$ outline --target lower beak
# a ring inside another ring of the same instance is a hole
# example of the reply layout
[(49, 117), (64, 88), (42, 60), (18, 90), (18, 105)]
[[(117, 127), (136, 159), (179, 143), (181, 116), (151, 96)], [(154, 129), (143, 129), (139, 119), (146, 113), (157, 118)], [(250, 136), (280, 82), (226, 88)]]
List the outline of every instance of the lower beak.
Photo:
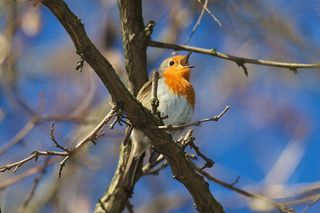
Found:
[(192, 53), (193, 52), (190, 52), (185, 56), (184, 57), (181, 61), (180, 64), (183, 66), (188, 66), (188, 62), (189, 58)]

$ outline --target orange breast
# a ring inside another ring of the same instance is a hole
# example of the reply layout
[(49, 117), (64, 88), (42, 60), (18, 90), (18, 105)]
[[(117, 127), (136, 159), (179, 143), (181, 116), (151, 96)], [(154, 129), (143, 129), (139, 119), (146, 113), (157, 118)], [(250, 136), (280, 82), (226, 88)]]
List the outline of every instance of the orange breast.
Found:
[(163, 73), (163, 77), (165, 81), (165, 82), (168, 86), (175, 94), (184, 96), (187, 100), (192, 106), (194, 109), (195, 101), (195, 93), (193, 88), (190, 82), (189, 81), (189, 70), (185, 70), (178, 72), (173, 72), (168, 70)]

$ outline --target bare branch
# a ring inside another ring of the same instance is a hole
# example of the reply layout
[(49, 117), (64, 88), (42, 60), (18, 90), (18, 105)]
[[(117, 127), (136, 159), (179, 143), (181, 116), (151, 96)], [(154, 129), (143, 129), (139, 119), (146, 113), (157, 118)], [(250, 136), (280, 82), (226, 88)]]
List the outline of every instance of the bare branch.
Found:
[(155, 41), (150, 40), (148, 44), (151, 47), (163, 48), (167, 49), (180, 50), (190, 51), (199, 53), (209, 55), (227, 60), (234, 62), (239, 66), (243, 68), (246, 73), (246, 69), (245, 64), (253, 64), (267, 66), (285, 68), (291, 70), (295, 70), (303, 68), (307, 69), (312, 68), (320, 68), (320, 64), (319, 63), (315, 64), (293, 63), (282, 62), (266, 60), (257, 59), (240, 57), (227, 54), (219, 52), (214, 49), (206, 49), (197, 47), (182, 45), (172, 44)]
[(167, 125), (155, 127), (151, 127), (149, 128), (160, 129), (166, 129), (170, 130), (175, 129), (181, 129), (192, 126), (200, 126), (202, 123), (214, 121), (217, 122), (230, 108), (230, 106), (226, 106), (224, 110), (218, 115), (214, 116), (210, 118), (201, 119), (201, 120), (186, 124), (176, 125)]
[(33, 160), (37, 160), (39, 157), (40, 156), (63, 156), (61, 157), (67, 156), (70, 154), (66, 152), (47, 151), (34, 151), (27, 157), (19, 161), (5, 165), (0, 167), (0, 172), (4, 172), (13, 169), (13, 172), (17, 171), (18, 167), (19, 168), (26, 163)]
[(264, 196), (260, 195), (250, 192), (244, 190), (236, 187), (235, 184), (236, 183), (238, 182), (238, 178), (232, 183), (227, 183), (215, 177), (214, 177), (202, 169), (197, 167), (197, 166), (192, 163), (193, 166), (197, 171), (198, 172), (209, 180), (214, 182), (222, 186), (238, 193), (248, 198), (253, 199), (262, 200), (260, 201), (266, 202), (270, 204), (275, 208), (282, 212), (293, 212), (293, 210), (286, 205), (287, 204), (277, 202)]
[(309, 205), (304, 209), (303, 209), (302, 213), (306, 213), (310, 208), (318, 202), (319, 202), (320, 198), (320, 193), (319, 195), (315, 197)]
[(208, 1), (209, 0), (205, 0), (205, 1), (202, 8), (201, 12), (191, 32), (187, 38), (183, 43), (183, 44), (187, 44), (191, 39), (193, 35), (196, 31), (201, 22), (202, 19), (205, 12), (205, 8), (207, 7)]
[(62, 152), (52, 151), (36, 151), (32, 152), (29, 156), (19, 161), (5, 165), (5, 166), (0, 167), (0, 172), (4, 172), (13, 169), (13, 173), (14, 172), (23, 165), (28, 162), (33, 160), (37, 160), (40, 156), (57, 156), (64, 157), (64, 158), (60, 163), (60, 168), (58, 176), (60, 177), (61, 175), (62, 170), (65, 165), (65, 164), (75, 152), (81, 148), (86, 143), (91, 141), (95, 141), (100, 135), (99, 133), (102, 131), (106, 123), (110, 121), (110, 119), (114, 116), (117, 111), (117, 107), (115, 105), (112, 109), (102, 120), (89, 134), (78, 143), (76, 145), (74, 148), (70, 149), (65, 148), (58, 143), (55, 139), (54, 134), (54, 124), (51, 130), (50, 135), (51, 139), (59, 149), (63, 150)]
[(56, 147), (60, 149), (66, 151), (64, 152), (70, 153), (70, 151), (66, 148), (62, 146), (56, 141), (54, 133), (55, 133), (55, 123), (52, 123), (52, 127), (50, 133), (50, 138), (54, 143)]
[(202, 170), (206, 168), (210, 168), (214, 165), (214, 161), (207, 157), (200, 151), (199, 147), (194, 144), (194, 141), (195, 139), (192, 134), (193, 134), (193, 130), (191, 128), (185, 135), (183, 139), (179, 142), (183, 149), (184, 149), (188, 146), (190, 146), (196, 153), (199, 156), (206, 162), (204, 166), (201, 168)]
[(20, 131), (7, 142), (2, 146), (0, 148), (0, 156), (4, 154), (13, 147), (18, 144), (22, 142), (22, 140), (30, 131), (34, 129), (37, 124), (44, 122), (48, 122), (52, 121), (59, 122), (73, 122), (82, 123), (86, 124), (94, 122), (93, 120), (87, 120), (83, 118), (77, 116), (59, 115), (36, 115), (32, 117)]
[(31, 188), (31, 190), (28, 196), (24, 202), (21, 208), (22, 210), (22, 211), (27, 207), (35, 193), (37, 188), (39, 184), (39, 183), (45, 174), (46, 170), (47, 166), (48, 168), (50, 158), (48, 157), (45, 161), (43, 166), (42, 166), (40, 170), (40, 174), (35, 178)]
[(95, 143), (96, 139), (100, 136), (101, 136), (100, 132), (102, 131), (105, 126), (117, 112), (117, 108), (118, 107), (114, 106), (113, 107), (111, 110), (102, 120), (89, 134), (78, 143), (76, 145), (73, 149), (69, 150), (68, 154), (60, 163), (60, 168), (58, 173), (58, 177), (61, 177), (61, 174), (65, 164), (75, 152), (75, 151), (80, 149), (83, 145), (89, 142), (91, 142)]
[[(39, 166), (35, 166), (19, 174), (20, 175), (13, 176), (5, 180), (1, 181), (0, 186), (0, 190), (6, 189), (6, 188), (19, 182), (25, 179), (42, 171), (43, 165), (37, 165)], [(57, 162), (57, 159), (51, 159), (49, 163), (48, 162), (48, 166), (53, 164)]]
[(204, 4), (202, 4), (201, 0), (197, 0), (202, 6), (205, 11), (210, 15), (217, 24), (221, 27), (222, 25), (220, 21), (218, 19), (207, 7), (207, 0), (206, 0)]
[(10, 149), (17, 144), (21, 143), (22, 139), (33, 129), (35, 125), (32, 119), (31, 119), (20, 131), (7, 142), (4, 145), (0, 147), (0, 156), (7, 152)]
[(151, 99), (152, 113), (159, 118), (161, 118), (161, 115), (159, 111), (157, 110), (159, 106), (159, 101), (157, 97), (158, 84), (159, 74), (157, 71), (154, 71), (152, 75), (152, 82)]
[(108, 212), (105, 206), (104, 205), (104, 204), (101, 199), (98, 199), (98, 201), (102, 209), (105, 213), (109, 213)]
[(149, 170), (144, 172), (143, 175), (158, 175), (160, 171), (168, 166), (168, 162), (166, 161), (164, 161), (159, 167), (153, 170)]

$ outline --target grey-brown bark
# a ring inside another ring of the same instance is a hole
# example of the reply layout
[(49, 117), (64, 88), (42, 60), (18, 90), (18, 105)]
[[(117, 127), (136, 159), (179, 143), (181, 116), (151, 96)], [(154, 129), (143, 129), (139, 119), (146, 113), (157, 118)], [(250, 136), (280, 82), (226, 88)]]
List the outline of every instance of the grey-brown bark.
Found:
[(146, 68), (146, 57), (147, 39), (146, 35), (144, 31), (144, 26), (142, 14), (142, 8), (141, 1), (139, 0), (138, 1), (118, 0), (118, 2), (122, 27), (122, 34), (123, 44), (125, 55), (125, 59), (126, 71), (128, 75), (129, 79), (130, 90), (132, 90), (132, 92), (135, 96), (139, 90), (148, 79)]

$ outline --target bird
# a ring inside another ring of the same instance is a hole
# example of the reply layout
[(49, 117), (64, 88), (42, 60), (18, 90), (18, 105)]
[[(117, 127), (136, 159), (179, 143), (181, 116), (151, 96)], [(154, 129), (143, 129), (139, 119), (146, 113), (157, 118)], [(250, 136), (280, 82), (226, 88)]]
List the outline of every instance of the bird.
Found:
[[(175, 55), (164, 60), (158, 68), (159, 75), (157, 91), (157, 97), (159, 101), (159, 105), (157, 109), (160, 113), (160, 117), (163, 118), (163, 123), (166, 125), (178, 125), (190, 122), (194, 111), (195, 103), (195, 92), (190, 80), (190, 73), (193, 66), (189, 65), (189, 58), (192, 52), (191, 52), (186, 55)], [(143, 159), (143, 155), (145, 151), (151, 148), (151, 143), (149, 138), (140, 130), (133, 128), (130, 137), (132, 146), (124, 173), (124, 185), (131, 191), (136, 177), (138, 166)], [(152, 109), (151, 99), (152, 81), (148, 80), (141, 88), (138, 93), (137, 98), (142, 104), (146, 108), (151, 111)], [(173, 139), (176, 140), (181, 136), (181, 131), (176, 130), (170, 132)]]

